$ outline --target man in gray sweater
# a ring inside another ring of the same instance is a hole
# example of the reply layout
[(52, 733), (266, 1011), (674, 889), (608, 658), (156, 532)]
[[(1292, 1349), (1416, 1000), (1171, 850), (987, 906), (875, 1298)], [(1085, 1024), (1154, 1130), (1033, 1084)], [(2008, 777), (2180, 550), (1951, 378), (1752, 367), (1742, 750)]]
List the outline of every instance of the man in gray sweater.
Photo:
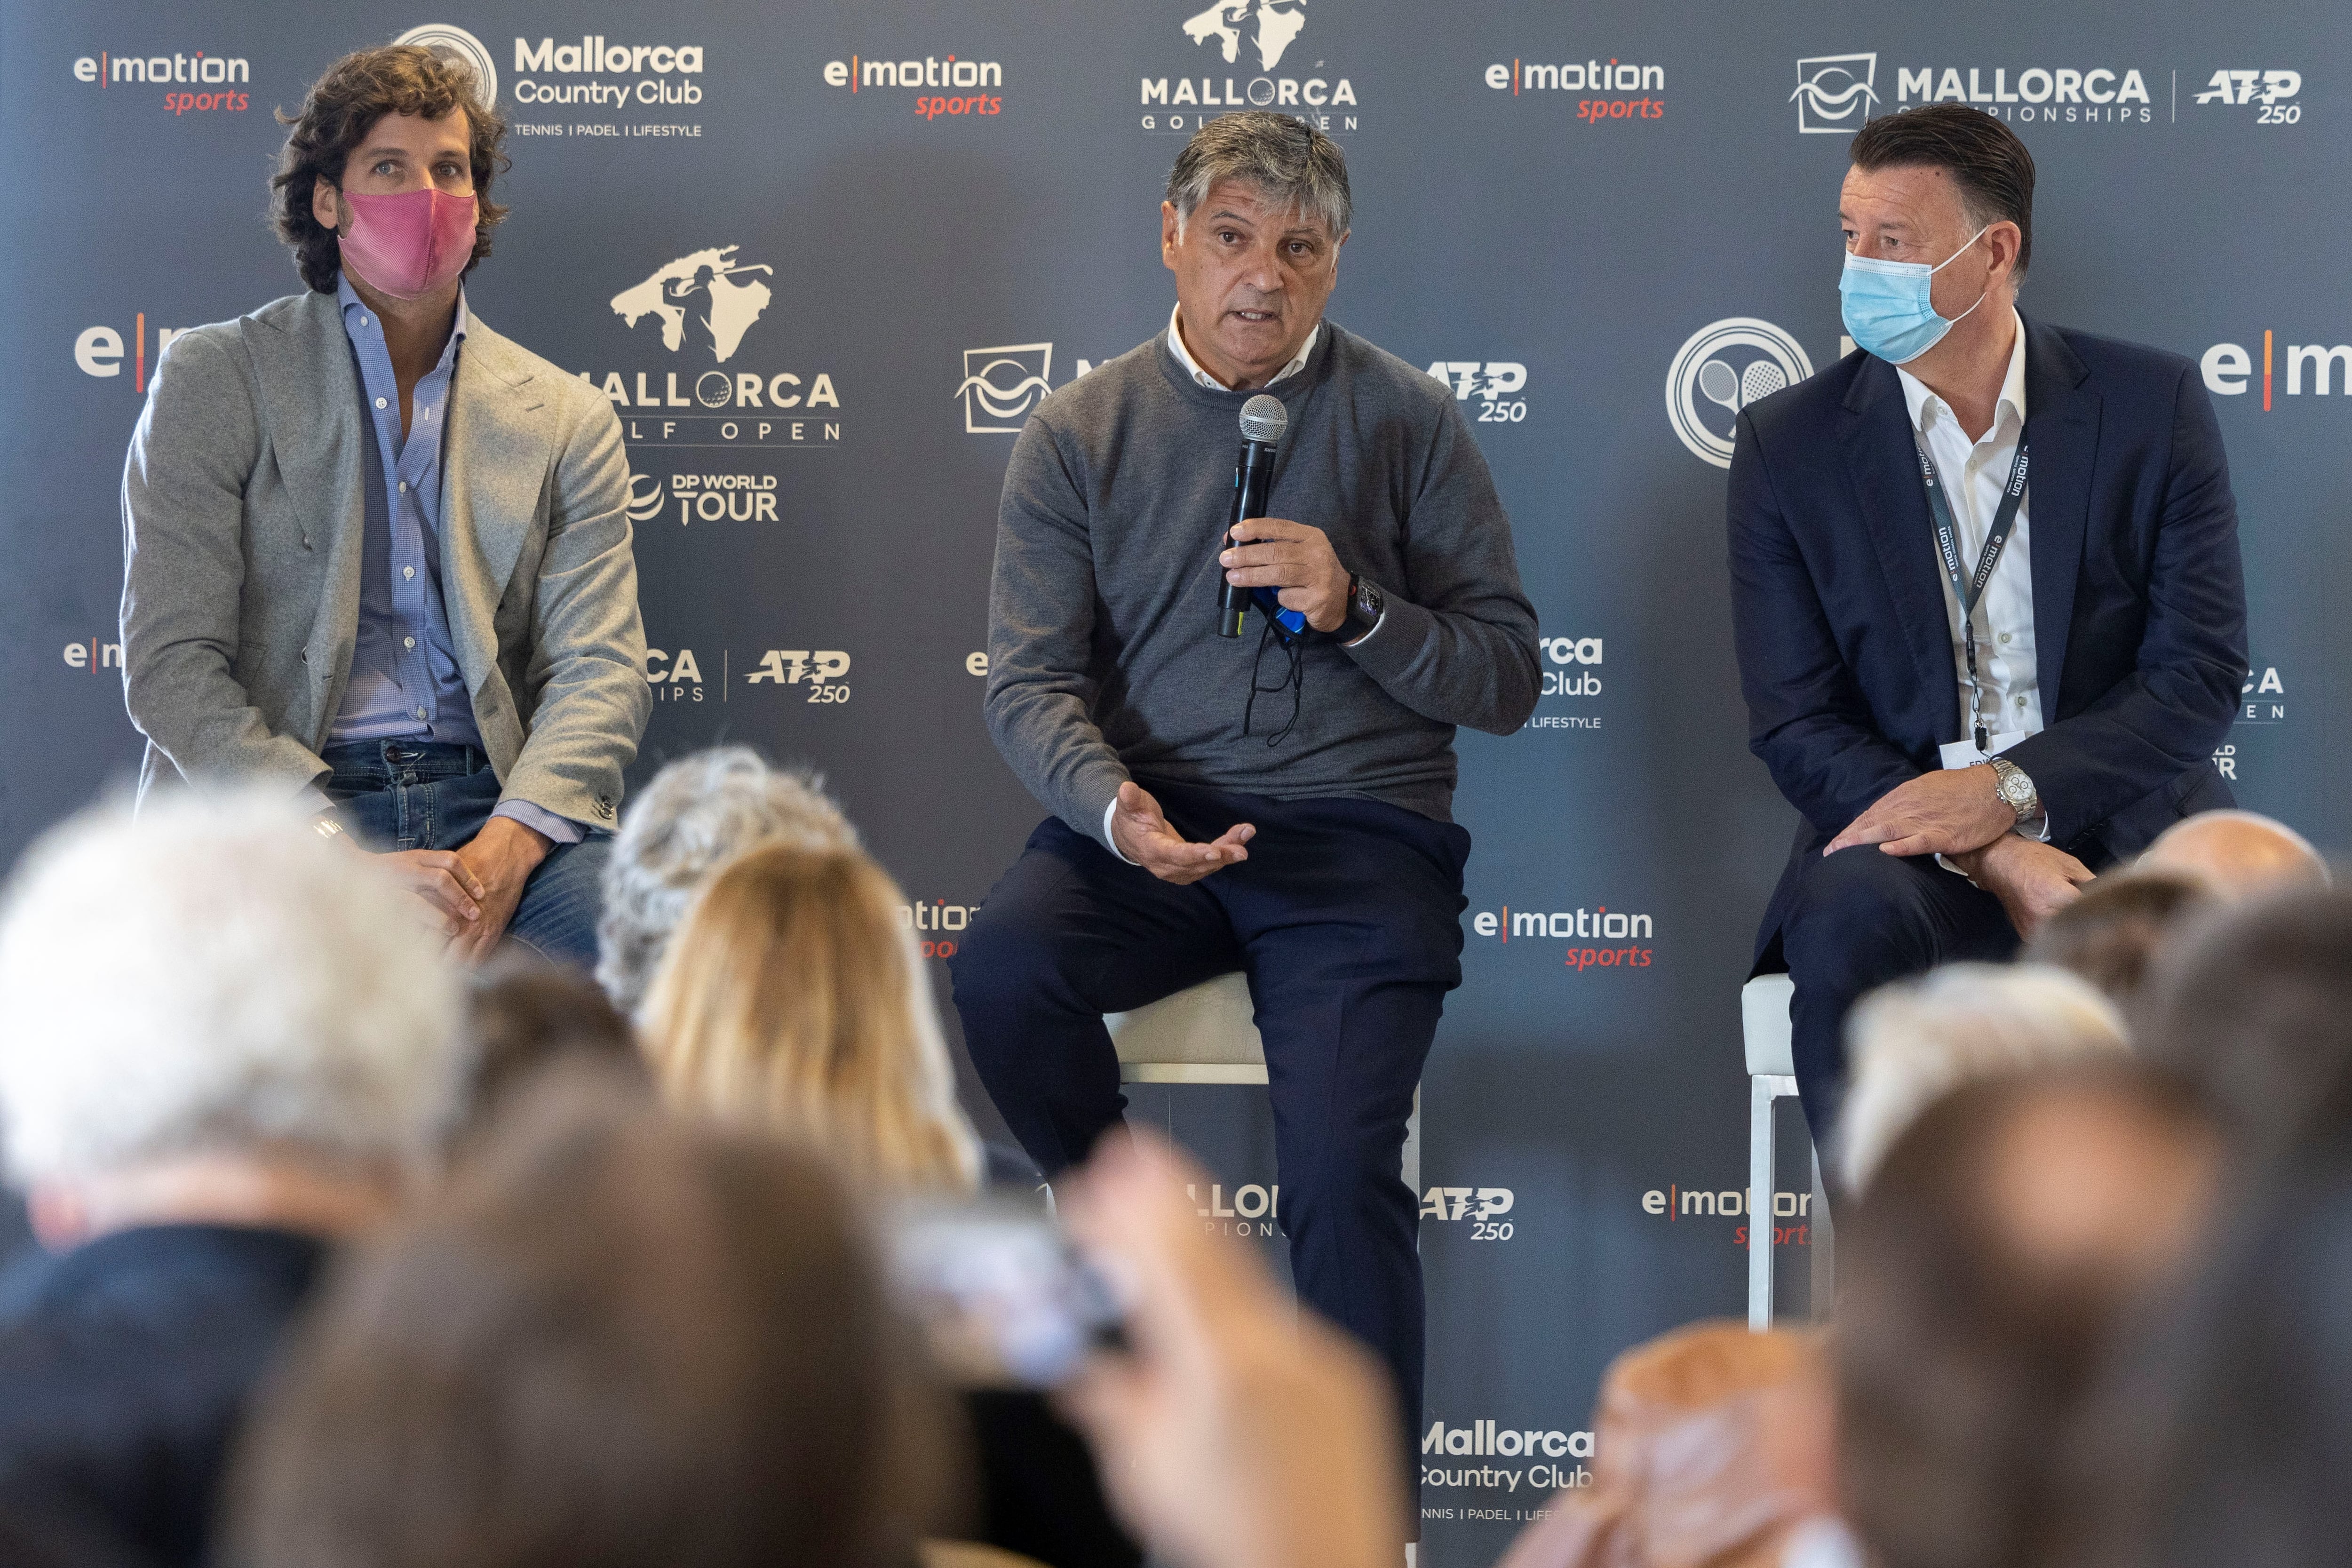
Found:
[[(1331, 139), (1286, 116), (1253, 110), (1212, 121), (1177, 160), (1161, 211), (1163, 256), (1179, 300), (1166, 331), (1044, 400), (1016, 444), (1003, 490), (992, 598), (986, 715), (1001, 752), (1052, 812), (982, 909), (952, 962), (955, 995), (973, 1059), (999, 1110), (1049, 1178), (1084, 1157), (1126, 1106), (1103, 1014), (1128, 1011), (1225, 972), (1247, 973), (1267, 1057), (1286, 1226), (1300, 1295), (1388, 1360), (1408, 1433), (1419, 1421), (1423, 1345), (1416, 1196), (1400, 1179), (1404, 1128), (1446, 992), (1458, 984), (1466, 833), (1450, 820), (1457, 724), (1508, 734), (1525, 721), (1538, 696), (1537, 619), (1519, 585), (1507, 521), (1474, 437), (1444, 385), (1322, 318), (1350, 216), (1344, 159)], [(1265, 517), (1226, 531), (1242, 405), (1260, 392), (1280, 398), (1288, 415)], [(1296, 637), (1269, 621), (1237, 641), (1216, 635), (1217, 598), (1225, 581), (1271, 595), (1306, 623)]]

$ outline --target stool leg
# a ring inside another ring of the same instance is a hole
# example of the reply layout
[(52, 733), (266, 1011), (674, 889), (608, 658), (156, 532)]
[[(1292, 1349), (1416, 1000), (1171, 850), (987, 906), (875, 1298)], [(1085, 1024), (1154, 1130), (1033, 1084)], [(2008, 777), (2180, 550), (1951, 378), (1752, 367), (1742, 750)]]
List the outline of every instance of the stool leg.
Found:
[(1751, 1139), (1748, 1205), (1748, 1325), (1752, 1331), (1762, 1331), (1771, 1326), (1773, 1309), (1773, 1265), (1774, 1087), (1764, 1074), (1751, 1077)]
[(1833, 1313), (1835, 1283), (1833, 1216), (1830, 1207), (1822, 1173), (1819, 1149), (1814, 1148), (1811, 1163), (1812, 1198), (1810, 1223), (1812, 1315), (1817, 1321), (1828, 1321)]

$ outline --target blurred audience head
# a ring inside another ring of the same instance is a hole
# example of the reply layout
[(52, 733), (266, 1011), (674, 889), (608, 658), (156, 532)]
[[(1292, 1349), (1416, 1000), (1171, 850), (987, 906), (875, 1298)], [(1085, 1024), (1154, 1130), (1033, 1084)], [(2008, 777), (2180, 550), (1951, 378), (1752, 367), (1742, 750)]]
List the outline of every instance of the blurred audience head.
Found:
[(2126, 1013), (2144, 981), (2151, 957), (2168, 931), (2209, 899), (2200, 883), (2175, 874), (2136, 871), (2095, 879), (2080, 896), (2048, 917), (2035, 930), (2020, 956), (2022, 963), (2062, 968), (2086, 980)]
[(2189, 1079), (2209, 1097), (2241, 1150), (2254, 1153), (2282, 1148), (2312, 1115), (2324, 1089), (2352, 1067), (2352, 895), (2321, 889), (2284, 893), (2218, 912), (2209, 920), (2191, 922), (2159, 950), (2146, 987), (2139, 1044), (2144, 1053)]
[(488, 1149), (404, 1222), (350, 1259), (255, 1411), (230, 1498), (229, 1559), (257, 1568), (485, 1568), (560, 1563), (580, 1568), (818, 1568), (908, 1563), (935, 1468), (919, 1415), (929, 1411), (836, 1180), (807, 1154), (641, 1110), (601, 1075), (556, 1073), (525, 1100)]
[(1874, 991), (1855, 1006), (1845, 1026), (1852, 1078), (1838, 1131), (1839, 1156), (1846, 1190), (1858, 1194), (1868, 1187), (1880, 1159), (1920, 1113), (1946, 1093), (1977, 1079), (2042, 1065), (2126, 1052), (2124, 1025), (2115, 1006), (2087, 982), (2063, 971), (2042, 966), (1958, 963)]
[(603, 878), (604, 910), (600, 920), (597, 978), (623, 1012), (636, 1012), (672, 932), (707, 877), (721, 862), (751, 847), (774, 841), (814, 849), (855, 848), (858, 837), (814, 772), (774, 767), (747, 746), (721, 746), (696, 752), (667, 764), (627, 807)]
[(2127, 1317), (2170, 1282), (2208, 1211), (2220, 1166), (2219, 1141), (2196, 1097), (2164, 1073), (2120, 1058), (1989, 1079), (1955, 1090), (1927, 1110), (1888, 1151), (1869, 1189), (1839, 1222), (1839, 1438), (1847, 1516), (1876, 1568), (1971, 1568), (2045, 1561), (2062, 1525), (2061, 1470), (2067, 1436)]
[(447, 1143), (453, 1148), (475, 1142), (493, 1125), (508, 1102), (542, 1072), (558, 1063), (584, 1062), (610, 1070), (625, 1081), (645, 1081), (645, 1070), (634, 1030), (601, 988), (582, 973), (511, 946), (470, 974), (467, 991), (457, 1093)]
[(373, 1217), (443, 1127), (454, 1077), (459, 983), (401, 890), (381, 879), (369, 858), (322, 840), (286, 804), (241, 795), (185, 795), (152, 803), (135, 817), (112, 808), (85, 814), (48, 835), (25, 857), (0, 913), (0, 1118), (10, 1179), (27, 1191), (35, 1228), (54, 1247), (135, 1224), (207, 1219), (331, 1231)]
[(1617, 1568), (1623, 1564), (1674, 1564), (1680, 1568), (1782, 1568), (1791, 1546), (1838, 1511), (1833, 1391), (1822, 1345), (1813, 1334), (1779, 1330), (1753, 1332), (1743, 1322), (1705, 1321), (1675, 1331), (1622, 1353), (1605, 1373), (1597, 1404), (1591, 1486), (1551, 1494), (1549, 1517), (1527, 1530), (1502, 1561), (1502, 1568)]
[(2181, 820), (2158, 837), (2137, 860), (2135, 868), (2179, 875), (2200, 884), (2217, 897), (2236, 900), (2274, 889), (2328, 886), (2331, 878), (2325, 860), (2306, 839), (2281, 822), (2255, 813), (2231, 809), (2204, 812)]
[(861, 851), (771, 844), (740, 855), (716, 874), (688, 913), (650, 990), (644, 1011), (644, 1045), (662, 1095), (673, 1108), (825, 1147), (855, 1174), (898, 1190), (972, 1190), (981, 1173), (978, 1139), (956, 1103), (953, 1074), (929, 987), (896, 884)]

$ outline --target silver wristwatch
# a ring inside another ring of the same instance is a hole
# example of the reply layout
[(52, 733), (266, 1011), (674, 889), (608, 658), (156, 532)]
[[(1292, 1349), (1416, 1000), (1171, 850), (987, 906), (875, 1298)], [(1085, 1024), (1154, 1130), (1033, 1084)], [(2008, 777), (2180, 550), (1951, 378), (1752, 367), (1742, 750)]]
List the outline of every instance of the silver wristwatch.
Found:
[(2002, 800), (2011, 807), (2020, 824), (2042, 815), (2037, 788), (2028, 774), (2009, 761), (1996, 757), (1988, 760), (1995, 776), (1997, 791)]

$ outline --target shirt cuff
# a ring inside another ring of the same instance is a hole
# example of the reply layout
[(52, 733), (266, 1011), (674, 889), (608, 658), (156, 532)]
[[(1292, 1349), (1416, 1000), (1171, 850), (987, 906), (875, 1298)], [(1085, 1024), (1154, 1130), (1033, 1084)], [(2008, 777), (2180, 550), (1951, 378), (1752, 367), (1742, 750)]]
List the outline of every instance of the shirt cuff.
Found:
[(2019, 823), (2013, 830), (2018, 835), (2038, 842), (2046, 843), (2051, 841), (2051, 820), (2046, 811)]
[(533, 804), (520, 800), (509, 800), (500, 804), (491, 815), (495, 817), (505, 817), (516, 821), (560, 845), (576, 844), (583, 840), (586, 830), (583, 826), (555, 815)]
[(1112, 832), (1112, 821), (1118, 802), (1115, 796), (1106, 806), (1102, 820), (1102, 838), (1105, 844), (1117, 858), (1129, 865), (1140, 864), (1128, 857), (1119, 849)]

